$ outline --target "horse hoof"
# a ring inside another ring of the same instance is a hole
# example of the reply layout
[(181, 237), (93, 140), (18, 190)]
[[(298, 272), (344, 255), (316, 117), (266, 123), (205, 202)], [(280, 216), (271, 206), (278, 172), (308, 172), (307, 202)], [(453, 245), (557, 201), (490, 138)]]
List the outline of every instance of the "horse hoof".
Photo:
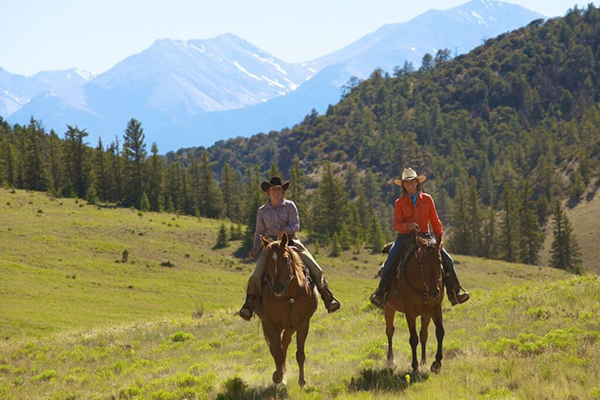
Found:
[(436, 361), (431, 365), (431, 372), (436, 373), (436, 374), (440, 372), (441, 368), (441, 363), (442, 362)]
[(426, 360), (422, 360), (420, 364), (422, 366), (426, 366), (427, 365), (427, 361)]
[(278, 373), (276, 370), (273, 374), (272, 378), (274, 383), (277, 384), (279, 384), (283, 382), (284, 378), (283, 374), (278, 374)]
[(303, 379), (299, 379), (298, 383), (301, 388), (302, 388), (306, 385), (306, 381)]

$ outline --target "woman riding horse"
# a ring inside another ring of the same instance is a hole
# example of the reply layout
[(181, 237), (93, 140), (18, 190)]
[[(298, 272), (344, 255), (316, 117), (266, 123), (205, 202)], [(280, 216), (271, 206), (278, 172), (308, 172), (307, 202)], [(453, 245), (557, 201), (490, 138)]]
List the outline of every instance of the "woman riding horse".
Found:
[[(402, 179), (394, 179), (395, 184), (402, 187), (402, 195), (395, 201), (394, 212), (394, 227), (398, 234), (394, 243), (389, 251), (388, 256), (381, 271), (381, 278), (378, 289), (370, 297), (371, 302), (378, 307), (383, 307), (393, 279), (392, 271), (399, 262), (404, 249), (410, 242), (414, 231), (419, 230), (423, 236), (432, 237), (429, 228), (430, 222), (438, 244), (443, 233), (443, 228), (438, 216), (432, 197), (421, 191), (421, 184), (426, 180), (426, 176), (417, 174), (412, 168), (405, 168), (402, 173)], [(448, 296), (453, 306), (457, 304), (466, 302), (470, 296), (468, 292), (461, 292), (462, 288), (459, 282), (452, 258), (444, 248), (441, 252), (444, 272), (444, 280)]]
[(299, 216), (297, 208), (294, 202), (284, 198), (285, 192), (289, 186), (289, 181), (282, 183), (281, 178), (277, 176), (261, 183), (261, 189), (269, 195), (269, 201), (258, 209), (254, 245), (248, 256), (253, 260), (259, 250), (260, 254), (253, 272), (249, 279), (247, 289), (247, 296), (244, 304), (238, 313), (243, 319), (249, 321), (253, 315), (255, 302), (261, 290), (263, 276), (265, 272), (267, 252), (261, 249), (261, 240), (260, 235), (276, 240), (284, 233), (290, 236), (293, 246), (299, 254), (302, 260), (309, 270), (312, 277), (329, 313), (333, 313), (340, 308), (340, 304), (329, 289), (327, 280), (324, 275), (323, 271), (317, 262), (296, 236), (296, 233), (299, 229)]

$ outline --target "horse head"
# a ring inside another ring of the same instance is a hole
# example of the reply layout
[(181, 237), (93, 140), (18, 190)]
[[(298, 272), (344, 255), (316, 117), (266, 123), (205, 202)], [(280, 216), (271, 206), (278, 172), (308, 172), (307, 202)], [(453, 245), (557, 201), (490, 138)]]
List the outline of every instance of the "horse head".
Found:
[(302, 274), (300, 267), (300, 261), (298, 256), (290, 246), (291, 240), (288, 234), (284, 232), (279, 241), (270, 241), (261, 235), (260, 239), (267, 252), (267, 281), (273, 293), (276, 297), (284, 297), (290, 283), (296, 277), (300, 283), (300, 274)]
[(425, 238), (418, 236), (416, 237), (418, 246), (417, 253), (417, 257), (423, 268), (424, 279), (427, 284), (428, 293), (430, 297), (435, 298), (439, 295), (441, 288), (442, 260), (441, 256), (442, 246), (442, 238), (441, 234), (437, 243), (435, 239)]

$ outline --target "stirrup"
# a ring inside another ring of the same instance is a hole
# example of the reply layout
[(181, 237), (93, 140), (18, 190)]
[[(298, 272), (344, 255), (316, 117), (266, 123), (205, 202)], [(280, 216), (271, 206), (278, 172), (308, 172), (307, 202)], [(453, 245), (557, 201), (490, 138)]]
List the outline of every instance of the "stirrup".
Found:
[[(457, 285), (452, 289), (450, 291), (449, 299), (452, 305), (453, 306), (464, 303), (470, 299), (470, 293), (464, 290), (461, 285)], [(461, 290), (463, 290), (462, 294)]]
[(329, 313), (333, 313), (340, 309), (341, 305), (340, 303), (335, 297), (331, 291), (326, 287), (324, 287), (320, 290), (319, 291), (322, 299), (328, 312)]
[(370, 297), (370, 302), (374, 305), (379, 308), (384, 308), (386, 301), (387, 296), (387, 292), (384, 288), (379, 287), (378, 288)]
[(250, 321), (254, 313), (254, 303), (256, 299), (255, 297), (251, 297), (251, 295), (247, 295), (246, 301), (238, 313), (241, 318), (247, 321)]

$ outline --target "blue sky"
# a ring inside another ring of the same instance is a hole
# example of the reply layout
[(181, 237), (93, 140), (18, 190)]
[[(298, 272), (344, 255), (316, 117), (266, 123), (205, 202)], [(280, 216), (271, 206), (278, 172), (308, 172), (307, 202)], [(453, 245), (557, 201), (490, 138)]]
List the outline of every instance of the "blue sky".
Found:
[[(186, 40), (208, 38), (227, 32), (235, 34), (288, 62), (306, 61), (327, 54), (344, 46), (387, 23), (405, 22), (430, 9), (447, 9), (465, 3), (467, 0), (424, 0), (417, 2), (406, 0), (370, 0), (366, 1), (344, 0), (187, 0), (156, 1), (152, 0), (110, 0), (100, 1), (78, 0), (0, 0), (0, 66), (9, 72), (30, 75), (42, 70), (51, 70), (76, 67), (99, 73), (104, 72), (124, 58), (148, 47), (157, 39), (166, 38)], [(548, 16), (563, 16), (565, 11), (576, 4), (586, 4), (590, 1), (577, 3), (573, 0), (507, 0)]]

